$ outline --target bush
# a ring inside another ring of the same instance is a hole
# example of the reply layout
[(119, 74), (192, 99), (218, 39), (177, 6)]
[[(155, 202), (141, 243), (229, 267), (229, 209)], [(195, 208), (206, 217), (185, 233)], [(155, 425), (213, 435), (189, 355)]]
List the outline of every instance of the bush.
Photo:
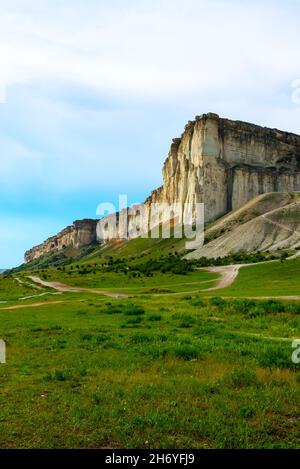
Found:
[(264, 308), (265, 312), (268, 313), (277, 313), (284, 312), (285, 310), (285, 305), (281, 302), (277, 300), (271, 299), (269, 300), (267, 300), (260, 303), (261, 307)]
[(291, 354), (292, 356), (291, 347), (287, 345), (286, 347), (279, 344), (276, 346), (272, 346), (262, 352), (258, 359), (260, 366), (268, 368), (295, 368), (296, 366), (292, 361)]
[(106, 314), (122, 314), (124, 311), (122, 306), (120, 305), (109, 305), (105, 310), (104, 308), (103, 313)]
[(241, 406), (239, 410), (239, 415), (243, 418), (248, 419), (254, 417), (256, 412), (254, 408), (246, 405), (247, 406)]
[(88, 333), (84, 334), (81, 334), (80, 337), (81, 341), (91, 341), (93, 339), (93, 335)]
[(125, 310), (124, 311), (125, 315), (141, 315), (145, 314), (145, 312), (144, 307), (132, 304), (131, 305), (127, 305)]
[(149, 321), (160, 321), (162, 320), (162, 316), (158, 314), (152, 314), (148, 317)]
[(181, 345), (173, 349), (173, 353), (175, 357), (186, 361), (194, 359), (197, 359), (199, 356), (199, 351), (194, 346), (190, 345)]
[(265, 311), (263, 307), (258, 305), (251, 309), (247, 314), (248, 317), (250, 318), (254, 318), (265, 315)]
[(153, 340), (154, 339), (150, 336), (146, 334), (135, 334), (131, 336), (130, 341), (135, 344), (139, 344), (152, 342)]
[(196, 299), (194, 300), (190, 303), (194, 306), (203, 307), (205, 306), (205, 302), (203, 300), (199, 299)]
[(294, 303), (286, 305), (286, 311), (287, 311), (294, 314), (300, 314), (300, 303)]
[(257, 385), (258, 381), (255, 373), (253, 369), (247, 368), (234, 368), (230, 373), (228, 377), (228, 382), (230, 386), (239, 388), (240, 387)]
[(183, 328), (190, 328), (195, 323), (195, 319), (189, 315), (182, 313), (177, 313), (172, 316), (172, 319), (177, 320), (181, 321), (180, 322), (178, 325), (178, 327)]
[(135, 316), (137, 317), (130, 318), (127, 322), (127, 324), (132, 325), (140, 324), (143, 320), (144, 319), (140, 316)]
[(66, 381), (66, 377), (64, 373), (60, 370), (55, 370), (54, 375), (54, 379), (57, 381)]
[(227, 303), (225, 302), (227, 301), (222, 298), (218, 297), (213, 297), (212, 299), (211, 297), (210, 304), (219, 308), (223, 308), (225, 307)]

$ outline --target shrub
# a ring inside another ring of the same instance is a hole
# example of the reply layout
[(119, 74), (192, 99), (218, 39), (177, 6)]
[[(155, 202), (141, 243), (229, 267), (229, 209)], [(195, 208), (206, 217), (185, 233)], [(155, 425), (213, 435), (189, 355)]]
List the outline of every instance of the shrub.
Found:
[(253, 407), (245, 405), (246, 406), (241, 406), (239, 410), (239, 415), (243, 418), (248, 419), (254, 417), (256, 412), (255, 413), (255, 409)]
[(204, 301), (199, 299), (196, 299), (194, 300), (190, 303), (194, 306), (203, 307), (205, 306), (205, 302)]
[(162, 320), (162, 316), (158, 314), (152, 314), (148, 317), (149, 321), (160, 321)]
[(109, 305), (105, 310), (104, 308), (103, 313), (106, 314), (122, 314), (124, 311), (122, 306), (120, 305)]
[(248, 317), (250, 318), (254, 318), (265, 315), (265, 311), (263, 307), (258, 305), (250, 309), (250, 310), (247, 314)]
[(132, 325), (140, 324), (143, 320), (144, 319), (140, 316), (135, 316), (137, 317), (130, 318), (127, 322), (127, 324)]
[(180, 313), (177, 313), (173, 315), (172, 318), (176, 320), (179, 320), (180, 322), (178, 325), (178, 327), (183, 328), (190, 328), (195, 323), (195, 319), (189, 315)]
[(257, 302), (253, 300), (245, 299), (238, 299), (233, 301), (233, 307), (236, 312), (245, 314), (249, 313), (250, 310), (257, 307)]
[(141, 306), (136, 305), (132, 304), (128, 305), (127, 305), (125, 310), (124, 311), (125, 315), (143, 315), (145, 312), (144, 308)]
[(287, 311), (294, 314), (300, 314), (300, 303), (291, 303), (293, 304), (286, 305), (286, 311)]
[(261, 307), (263, 307), (266, 313), (277, 313), (284, 312), (285, 310), (285, 305), (281, 302), (277, 300), (271, 299), (269, 300), (267, 300), (260, 303)]
[(146, 334), (135, 334), (131, 336), (130, 341), (135, 344), (148, 343), (153, 341), (153, 338), (150, 336)]
[(258, 381), (255, 373), (253, 369), (247, 368), (234, 368), (229, 374), (228, 378), (228, 382), (230, 386), (235, 387), (241, 387), (248, 386), (257, 385)]
[(182, 345), (178, 346), (173, 349), (173, 353), (176, 358), (182, 359), (186, 361), (194, 359), (197, 359), (199, 356), (199, 352), (196, 347), (195, 347), (191, 345)]
[(60, 370), (55, 370), (54, 375), (54, 379), (57, 381), (66, 381), (66, 377), (64, 373)]
[(220, 308), (224, 308), (225, 307), (227, 303), (225, 302), (227, 301), (222, 298), (218, 297), (213, 297), (212, 299), (211, 297), (210, 304), (212, 305)]
[(83, 341), (91, 341), (93, 339), (93, 335), (88, 333), (83, 333), (85, 334), (80, 334), (80, 340)]
[(259, 365), (268, 368), (295, 368), (296, 365), (293, 364), (291, 357), (291, 350), (289, 346), (284, 347), (280, 344), (272, 346), (262, 352), (258, 359)]

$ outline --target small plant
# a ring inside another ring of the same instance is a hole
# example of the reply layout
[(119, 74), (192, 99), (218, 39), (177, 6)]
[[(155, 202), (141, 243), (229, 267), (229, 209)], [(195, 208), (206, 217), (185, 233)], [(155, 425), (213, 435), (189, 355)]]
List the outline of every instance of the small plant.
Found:
[(175, 347), (173, 351), (175, 357), (186, 361), (194, 359), (196, 359), (199, 357), (199, 353), (197, 349), (194, 346), (190, 345), (182, 345)]
[(228, 381), (230, 385), (230, 386), (239, 388), (241, 387), (245, 387), (255, 385), (257, 385), (258, 381), (255, 373), (252, 369), (248, 368), (234, 368), (230, 373), (228, 377)]
[(219, 308), (223, 308), (225, 307), (227, 303), (225, 302), (227, 301), (222, 298), (218, 297), (215, 297), (211, 299), (210, 302), (212, 306), (215, 306)]
[(162, 316), (158, 314), (151, 314), (148, 318), (149, 321), (160, 321), (162, 320)]
[(66, 377), (64, 373), (60, 370), (55, 370), (54, 375), (54, 379), (57, 381), (62, 381), (60, 382), (66, 381)]
[(81, 341), (91, 341), (93, 339), (93, 335), (88, 333), (83, 333), (85, 334), (81, 334), (80, 337)]
[(127, 305), (125, 310), (124, 311), (125, 315), (141, 315), (145, 314), (145, 311), (143, 307), (138, 305), (130, 304), (131, 305)]
[(122, 306), (120, 305), (110, 305), (104, 310), (100, 312), (102, 312), (106, 314), (122, 314), (124, 311)]
[(139, 344), (152, 342), (153, 338), (150, 336), (146, 334), (133, 334), (135, 335), (131, 336), (130, 341), (135, 344)]
[(249, 419), (255, 416), (256, 413), (254, 408), (250, 406), (244, 405), (246, 406), (241, 406), (239, 410), (239, 414), (242, 418)]
[(296, 368), (292, 361), (290, 351), (288, 347), (283, 347), (280, 345), (276, 346), (272, 346), (263, 351), (261, 355), (259, 356), (258, 361), (261, 366), (268, 368)]
[(127, 324), (130, 325), (137, 325), (143, 322), (143, 318), (140, 316), (135, 316), (137, 317), (133, 317), (129, 319), (128, 318)]

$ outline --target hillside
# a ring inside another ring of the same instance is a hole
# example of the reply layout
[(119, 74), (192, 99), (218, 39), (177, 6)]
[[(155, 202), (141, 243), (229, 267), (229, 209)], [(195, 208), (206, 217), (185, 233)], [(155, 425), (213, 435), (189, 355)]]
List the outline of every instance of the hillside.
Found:
[(211, 225), (206, 231), (205, 236), (206, 242), (204, 246), (186, 255), (186, 259), (196, 259), (202, 257), (210, 258), (225, 257), (235, 252), (254, 252), (258, 251), (267, 252), (276, 252), (286, 250), (291, 254), (298, 255), (300, 248), (300, 193), (266, 193), (255, 198), (237, 210), (230, 213)]

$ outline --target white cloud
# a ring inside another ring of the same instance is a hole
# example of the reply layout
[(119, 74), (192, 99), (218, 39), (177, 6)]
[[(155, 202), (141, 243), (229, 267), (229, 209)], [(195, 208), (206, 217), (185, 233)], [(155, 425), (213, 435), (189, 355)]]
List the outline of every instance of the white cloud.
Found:
[(284, 81), (299, 76), (299, 32), (297, 16), (291, 7), (280, 4), (276, 1), (255, 2), (186, 0), (152, 1), (107, 2), (101, 1), (66, 1), (54, 2), (40, 0), (38, 8), (35, 2), (25, 0), (21, 2), (12, 0), (3, 4), (0, 25), (0, 60), (2, 77), (9, 83), (21, 83), (39, 79), (61, 80), (78, 84), (116, 95), (147, 99), (174, 99), (178, 94), (185, 97), (206, 92), (248, 93), (255, 86), (258, 92), (277, 86)]

